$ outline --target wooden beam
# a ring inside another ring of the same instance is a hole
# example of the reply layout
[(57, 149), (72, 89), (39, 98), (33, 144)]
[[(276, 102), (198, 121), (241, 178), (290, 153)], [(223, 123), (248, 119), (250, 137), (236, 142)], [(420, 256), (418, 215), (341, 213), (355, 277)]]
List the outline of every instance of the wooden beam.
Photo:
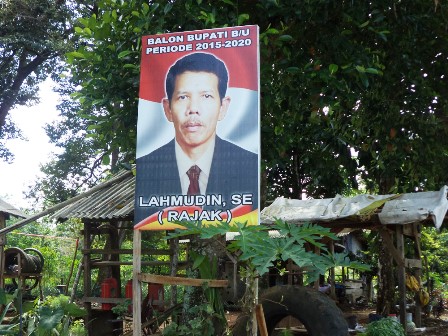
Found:
[[(405, 268), (404, 263), (401, 265), (397, 265), (397, 273), (398, 283), (399, 299), (400, 321), (403, 326), (404, 330), (406, 330), (406, 293), (405, 272)], [(397, 250), (400, 254), (400, 258), (404, 259), (404, 242), (403, 229), (402, 225), (396, 225), (396, 234)]]
[[(393, 240), (389, 232), (389, 231), (384, 228), (379, 230), (382, 239), (391, 253), (394, 259), (398, 266), (403, 266), (405, 265), (404, 254), (401, 253), (395, 246), (393, 242)], [(401, 228), (401, 225), (396, 225), (397, 227), (400, 226)]]
[(199, 287), (205, 284), (209, 287), (219, 287), (223, 288), (228, 287), (228, 280), (203, 279), (198, 279), (179, 277), (159, 275), (149, 274), (144, 273), (138, 275), (138, 280), (142, 282), (162, 284), (171, 285), (181, 285)]
[[(82, 253), (87, 254), (133, 254), (133, 249), (84, 249), (83, 248)], [(142, 249), (141, 252), (142, 254), (155, 255), (170, 255), (173, 253), (168, 249)]]
[(408, 268), (416, 268), (421, 269), (422, 267), (422, 260), (420, 259), (410, 259), (406, 258), (405, 261), (405, 267)]
[(142, 293), (141, 284), (138, 277), (141, 271), (141, 230), (134, 230), (133, 241), (133, 280), (132, 286), (133, 290), (133, 336), (142, 336), (142, 322), (141, 315), (142, 301), (141, 297)]
[[(105, 266), (112, 266), (129, 265), (133, 265), (133, 261), (94, 261), (96, 262), (91, 262), (91, 265), (94, 266), (98, 267)], [(157, 266), (170, 265), (170, 261), (141, 261), (141, 265), (148, 266)], [(179, 262), (180, 265), (184, 265), (188, 262)]]
[(260, 336), (268, 336), (267, 326), (266, 323), (264, 314), (263, 307), (261, 304), (257, 304), (256, 307), (256, 317), (258, 324), (258, 328), (260, 332)]

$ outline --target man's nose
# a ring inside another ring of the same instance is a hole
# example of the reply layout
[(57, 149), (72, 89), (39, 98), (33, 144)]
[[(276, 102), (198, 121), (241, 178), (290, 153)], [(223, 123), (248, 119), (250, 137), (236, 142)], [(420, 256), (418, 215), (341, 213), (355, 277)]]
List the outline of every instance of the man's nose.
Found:
[(195, 97), (191, 97), (190, 102), (188, 108), (188, 114), (199, 114), (199, 99)]

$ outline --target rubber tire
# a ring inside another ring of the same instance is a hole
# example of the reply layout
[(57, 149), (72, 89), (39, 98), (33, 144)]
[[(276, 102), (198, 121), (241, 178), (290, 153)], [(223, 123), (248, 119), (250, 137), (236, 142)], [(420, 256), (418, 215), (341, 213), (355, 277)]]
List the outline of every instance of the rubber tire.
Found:
[[(275, 326), (284, 318), (288, 316), (292, 316), (303, 323), (309, 335), (314, 336), (349, 336), (348, 325), (344, 317), (342, 312), (328, 296), (313, 289), (297, 286), (276, 286), (268, 289), (258, 298), (263, 307), (267, 327), (269, 336), (273, 333)], [(234, 336), (247, 336), (246, 327), (248, 320), (248, 316), (241, 316), (236, 322), (232, 331)]]

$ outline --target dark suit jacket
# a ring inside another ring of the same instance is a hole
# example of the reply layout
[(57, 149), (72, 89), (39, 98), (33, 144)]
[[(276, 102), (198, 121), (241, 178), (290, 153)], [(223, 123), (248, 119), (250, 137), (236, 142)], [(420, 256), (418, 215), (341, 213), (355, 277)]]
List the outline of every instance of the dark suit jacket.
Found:
[[(231, 202), (231, 195), (249, 193), (253, 195), (253, 210), (258, 208), (258, 156), (216, 136), (215, 147), (207, 187), (206, 194), (222, 194), (226, 205), (225, 209), (231, 209), (235, 207)], [(143, 157), (137, 159), (135, 223), (139, 222), (150, 215), (164, 208), (150, 207), (139, 207), (139, 201), (140, 196), (146, 203), (151, 196), (182, 195), (181, 187), (175, 153), (175, 139)]]

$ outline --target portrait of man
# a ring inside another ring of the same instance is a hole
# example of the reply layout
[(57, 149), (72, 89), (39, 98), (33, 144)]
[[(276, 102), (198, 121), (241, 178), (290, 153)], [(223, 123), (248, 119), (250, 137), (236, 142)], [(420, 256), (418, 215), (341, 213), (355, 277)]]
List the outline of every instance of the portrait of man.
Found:
[(175, 195), (216, 195), (222, 201), (218, 204), (206, 204), (203, 209), (231, 209), (237, 207), (241, 197), (232, 195), (245, 195), (245, 204), (251, 205), (253, 210), (258, 208), (258, 155), (221, 138), (217, 133), (217, 124), (226, 122), (226, 115), (233, 98), (227, 95), (229, 76), (227, 68), (223, 61), (210, 53), (196, 52), (187, 55), (177, 60), (168, 70), (165, 82), (165, 96), (162, 100), (163, 113), (174, 129), (174, 139), (146, 155), (137, 158), (136, 211), (136, 219), (140, 220), (164, 208), (158, 204), (149, 202), (154, 195), (159, 199)]

